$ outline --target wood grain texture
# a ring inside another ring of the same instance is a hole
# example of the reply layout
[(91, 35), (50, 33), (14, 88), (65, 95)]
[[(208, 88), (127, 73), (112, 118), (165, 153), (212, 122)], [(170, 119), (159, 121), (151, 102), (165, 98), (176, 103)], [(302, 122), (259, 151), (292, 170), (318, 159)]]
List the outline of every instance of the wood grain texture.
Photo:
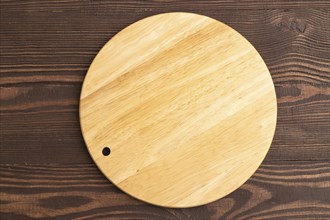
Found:
[(0, 205), (1, 219), (28, 219), (32, 218), (47, 219), (139, 219), (149, 220), (154, 219), (160, 220), (171, 219), (183, 220), (188, 219), (231, 219), (240, 220), (247, 219), (266, 220), (279, 219), (330, 219), (330, 205), (329, 201), (330, 187), (330, 169), (328, 163), (323, 162), (269, 162), (262, 165), (254, 175), (238, 190), (222, 199), (205, 206), (186, 209), (176, 209), (162, 208), (146, 204), (135, 199), (120, 191), (108, 182), (93, 164), (84, 164), (61, 165), (57, 164), (39, 165), (0, 165), (1, 184), (0, 195), (1, 201)]
[[(143, 19), (129, 26), (118, 33), (102, 48), (93, 61), (84, 80), (80, 101), (80, 119), (82, 132), (89, 151), (93, 159), (105, 176), (121, 189), (134, 197), (153, 204), (168, 207), (191, 207), (205, 204), (223, 197), (241, 186), (255, 171), (264, 159), (272, 141), (275, 129), (277, 116), (277, 104), (275, 91), (271, 76), (263, 60), (253, 46), (235, 30), (216, 20), (198, 14), (177, 12), (160, 14)], [(108, 148), (110, 155), (104, 154)]]
[[(0, 94), (1, 102), (0, 109), (1, 119), (0, 162), (5, 163), (38, 163), (51, 162), (56, 163), (91, 162), (84, 145), (80, 132), (78, 113), (79, 96), (82, 82), (88, 67), (99, 50), (113, 35), (128, 25), (144, 17), (168, 11), (160, 3), (153, 2), (159, 7), (150, 11), (137, 2), (130, 4), (130, 8), (108, 3), (101, 7), (97, 2), (81, 2), (75, 7), (70, 7), (69, 3), (55, 4), (45, 0), (43, 5), (32, 4), (29, 0), (29, 7), (14, 1), (4, 1), (0, 11), (1, 31), (0, 35), (1, 45)], [(254, 45), (265, 61), (270, 70), (275, 84), (279, 107), (277, 128), (272, 146), (266, 160), (329, 160), (328, 148), (330, 140), (329, 136), (330, 82), (329, 74), (330, 62), (328, 49), (330, 45), (330, 14), (328, 8), (318, 9), (230, 10), (205, 6), (205, 8), (192, 10), (225, 22), (245, 36)], [(185, 8), (178, 3), (171, 2), (173, 11), (185, 11)], [(136, 13), (129, 13), (133, 6)]]
[(219, 0), (215, 1), (211, 0), (204, 1), (200, 0), (195, 1), (183, 0), (131, 0), (117, 1), (113, 0), (109, 1), (92, 1), (86, 0), (81, 2), (73, 0), (62, 0), (59, 4), (52, 1), (44, 1), (41, 3), (37, 1), (32, 1), (32, 0), (23, 2), (18, 0), (2, 0), (0, 6), (3, 7), (7, 7), (12, 11), (17, 11), (23, 6), (31, 12), (49, 10), (60, 10), (67, 9), (71, 11), (81, 10), (81, 8), (90, 11), (92, 6), (94, 10), (99, 9), (106, 13), (108, 8), (115, 8), (118, 10), (123, 10), (137, 13), (160, 9), (164, 9), (168, 11), (177, 10), (177, 8), (183, 9), (188, 11), (205, 9), (205, 7), (209, 8), (240, 9), (244, 10), (249, 9), (294, 8), (308, 8), (306, 7), (323, 8), (330, 7), (329, 1), (325, 0), (301, 0), (297, 1), (275, 0), (270, 2), (261, 0), (246, 0), (238, 3), (234, 0)]
[[(0, 0), (0, 163), (24, 163), (20, 165), (2, 165), (6, 174), (1, 173), (0, 219), (29, 219), (38, 215), (41, 219), (64, 219), (98, 219), (102, 218), (123, 219), (299, 219), (329, 219), (329, 135), (330, 87), (329, 71), (330, 65), (330, 16), (329, 1), (227, 1), (136, 1), (49, 1), (22, 1)], [(191, 209), (163, 209), (139, 202), (120, 192), (102, 176), (94, 165), (58, 165), (29, 165), (25, 163), (92, 163), (84, 144), (80, 132), (78, 110), (79, 96), (83, 79), (92, 60), (103, 45), (115, 34), (128, 25), (145, 17), (171, 11), (185, 11), (203, 14), (224, 22), (237, 30), (253, 44), (266, 62), (274, 80), (278, 99), (279, 115), (275, 137), (264, 166), (262, 176), (258, 177), (260, 170), (242, 187), (224, 199), (216, 202), (218, 208), (210, 206), (204, 206)], [(310, 162), (294, 162), (298, 160), (307, 160)]]

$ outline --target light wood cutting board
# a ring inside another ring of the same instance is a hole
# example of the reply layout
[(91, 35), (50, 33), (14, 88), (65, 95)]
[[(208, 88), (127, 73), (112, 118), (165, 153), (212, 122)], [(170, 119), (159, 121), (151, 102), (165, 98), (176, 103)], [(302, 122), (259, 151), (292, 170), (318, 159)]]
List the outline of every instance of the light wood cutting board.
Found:
[(271, 76), (264, 62), (254, 47), (236, 31), (223, 23), (205, 16), (188, 13), (167, 13), (146, 18), (129, 26), (117, 34), (103, 47), (94, 60), (89, 69), (83, 85), (80, 101), (80, 117), (82, 132), (89, 151), (94, 161), (105, 176), (121, 189), (136, 198), (152, 204), (169, 207), (190, 207), (205, 204), (226, 196), (244, 183), (258, 168), (270, 147), (276, 126), (277, 108), (275, 91)]

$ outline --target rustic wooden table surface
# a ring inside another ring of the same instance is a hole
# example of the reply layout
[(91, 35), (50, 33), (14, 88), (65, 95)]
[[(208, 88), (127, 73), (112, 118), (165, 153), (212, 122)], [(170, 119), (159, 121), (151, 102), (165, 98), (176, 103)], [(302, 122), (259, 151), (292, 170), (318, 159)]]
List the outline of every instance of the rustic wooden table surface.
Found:
[[(278, 0), (265, 3), (259, 0), (250, 0), (238, 3), (229, 0), (215, 1), (151, 1), (80, 1), (72, 0), (50, 1), (18, 1), (0, 0), (1, 47), (0, 94), (1, 99), (0, 166), (0, 219), (28, 219), (32, 218), (49, 219), (203, 219), (330, 219), (330, 41), (330, 1), (303, 1), (295, 2)], [(78, 114), (79, 95), (83, 79), (92, 60), (102, 46), (115, 34), (128, 25), (147, 16), (171, 11), (183, 11), (203, 14), (224, 22), (243, 34), (256, 48), (264, 59), (273, 77), (278, 98), (278, 122), (275, 136), (269, 154), (257, 172), (240, 188), (225, 198), (204, 206), (186, 209), (168, 209), (145, 204), (125, 194), (112, 185), (99, 171), (90, 158), (81, 135)]]

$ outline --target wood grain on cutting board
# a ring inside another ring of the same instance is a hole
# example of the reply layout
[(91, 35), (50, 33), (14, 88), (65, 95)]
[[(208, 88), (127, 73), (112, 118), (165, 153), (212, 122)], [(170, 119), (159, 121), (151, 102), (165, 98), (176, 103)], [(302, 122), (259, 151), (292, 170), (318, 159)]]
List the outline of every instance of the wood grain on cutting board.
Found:
[[(250, 43), (235, 30), (224, 24), (208, 17), (190, 13), (168, 13), (150, 17), (133, 24), (117, 34), (103, 47), (90, 66), (82, 88), (80, 110), (82, 131), (90, 153), (101, 170), (112, 182), (131, 195), (144, 201), (162, 206), (177, 207), (190, 207), (204, 204), (223, 197), (243, 184), (256, 170), (264, 158), (270, 146), (274, 134), (276, 122), (276, 98), (274, 86), (267, 67), (258, 53)], [(103, 156), (102, 151), (106, 146), (112, 150), (110, 156)]]

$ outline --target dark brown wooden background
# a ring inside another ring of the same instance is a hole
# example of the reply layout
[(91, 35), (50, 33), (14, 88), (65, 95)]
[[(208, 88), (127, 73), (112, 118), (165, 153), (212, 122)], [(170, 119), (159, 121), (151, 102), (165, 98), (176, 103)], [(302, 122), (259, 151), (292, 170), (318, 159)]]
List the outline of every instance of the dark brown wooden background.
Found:
[[(79, 1), (73, 0), (15, 1), (1, 0), (1, 57), (1, 96), (1, 139), (0, 150), (1, 220), (38, 218), (45, 219), (102, 219), (216, 219), (330, 219), (330, 213), (330, 29), (330, 1), (270, 1), (250, 0), (238, 3), (229, 0), (215, 1), (162, 0), (146, 1), (133, 0), (127, 1)], [(260, 168), (243, 186), (225, 198), (205, 206), (187, 209), (168, 209), (149, 205), (131, 198), (112, 185), (98, 170), (89, 156), (81, 135), (78, 116), (79, 95), (83, 79), (92, 60), (102, 46), (116, 33), (131, 23), (151, 15), (172, 11), (182, 11), (200, 13), (225, 22), (245, 36), (259, 51), (269, 68), (275, 84), (278, 98), (278, 124), (271, 150)]]

